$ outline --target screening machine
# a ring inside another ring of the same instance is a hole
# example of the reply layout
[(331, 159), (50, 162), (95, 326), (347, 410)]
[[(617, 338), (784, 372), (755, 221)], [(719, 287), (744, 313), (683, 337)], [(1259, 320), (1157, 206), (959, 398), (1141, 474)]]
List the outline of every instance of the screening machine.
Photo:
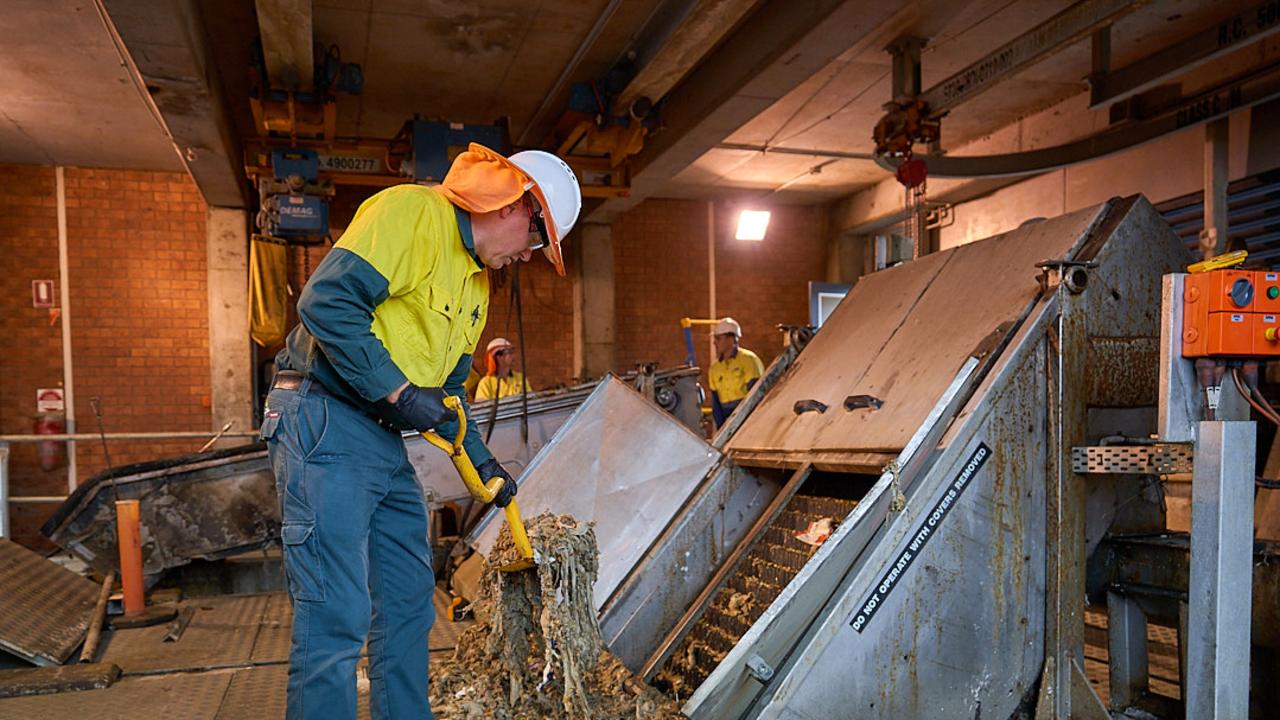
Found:
[(1137, 476), (1073, 474), (1071, 449), (1111, 435), (1147, 438), (1157, 430), (1162, 275), (1184, 268), (1185, 249), (1145, 199), (1130, 196), (919, 259), (863, 278), (724, 447), (724, 452), (601, 606), (601, 627), (612, 650), (645, 679), (685, 701), (684, 712), (692, 718), (1005, 718), (1045, 711), (1048, 717), (1106, 717), (1081, 668), (1085, 560), (1108, 531), (1163, 527), (1159, 499)]

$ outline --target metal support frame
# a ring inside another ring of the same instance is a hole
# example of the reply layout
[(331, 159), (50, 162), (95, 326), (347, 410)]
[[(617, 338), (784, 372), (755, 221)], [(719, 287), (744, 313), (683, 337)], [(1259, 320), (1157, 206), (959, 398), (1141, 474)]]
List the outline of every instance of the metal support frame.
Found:
[(924, 92), (920, 97), (928, 106), (931, 116), (937, 117), (1015, 74), (1136, 9), (1137, 5), (1126, 0), (1084, 0), (1071, 6), (1029, 31), (1005, 44)]
[(1091, 109), (1107, 103), (1118, 101), (1151, 88), (1159, 84), (1236, 50), (1269, 37), (1280, 31), (1280, 14), (1275, 11), (1274, 0), (1268, 0), (1240, 12), (1233, 16), (1194, 35), (1135, 62), (1113, 71), (1094, 72), (1089, 79), (1091, 87)]
[(1137, 601), (1119, 592), (1109, 591), (1107, 595), (1109, 692), (1111, 709), (1122, 710), (1135, 704), (1148, 691), (1149, 679), (1147, 633), (1147, 618)]
[(1192, 490), (1191, 564), (1189, 590), (1186, 705), (1187, 718), (1246, 718), (1249, 714), (1249, 681), (1252, 584), (1253, 508), (1256, 431), (1254, 422), (1219, 421), (1200, 423)]
[(1073, 468), (1072, 453), (1087, 435), (1087, 395), (1074, 389), (1086, 386), (1088, 328), (1085, 296), (1072, 291), (1064, 282), (1057, 290), (1059, 314), (1055, 333), (1050, 333), (1050, 394), (1048, 407), (1050, 434), (1046, 478), (1050, 484), (1046, 497), (1046, 622), (1045, 665), (1036, 712), (1036, 720), (1067, 720), (1108, 716), (1084, 675), (1082, 670), (1084, 635), (1083, 601), (1085, 582), (1085, 481)]
[(892, 86), (891, 97), (895, 103), (911, 103), (922, 91), (921, 52), (927, 43), (927, 39), (913, 36), (907, 36), (898, 39), (886, 48), (892, 58)]
[[(1165, 102), (1133, 104), (1134, 115), (1096, 134), (1056, 146), (996, 155), (953, 156), (934, 154), (915, 156), (927, 163), (930, 178), (1009, 178), (1041, 173), (1108, 156), (1171, 133), (1218, 119), (1226, 118), (1229, 114), (1280, 97), (1280, 63), (1269, 61), (1258, 65), (1214, 87), (1189, 96), (1180, 96)], [(890, 171), (896, 171), (895, 159), (880, 157), (875, 162)]]

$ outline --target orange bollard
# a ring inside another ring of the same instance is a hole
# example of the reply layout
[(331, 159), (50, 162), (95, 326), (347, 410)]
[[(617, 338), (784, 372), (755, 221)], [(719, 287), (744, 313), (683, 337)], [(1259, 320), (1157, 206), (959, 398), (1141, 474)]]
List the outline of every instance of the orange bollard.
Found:
[(146, 609), (140, 536), (140, 502), (136, 500), (117, 500), (115, 504), (117, 515), (117, 532), (124, 600), (125, 616), (141, 615)]

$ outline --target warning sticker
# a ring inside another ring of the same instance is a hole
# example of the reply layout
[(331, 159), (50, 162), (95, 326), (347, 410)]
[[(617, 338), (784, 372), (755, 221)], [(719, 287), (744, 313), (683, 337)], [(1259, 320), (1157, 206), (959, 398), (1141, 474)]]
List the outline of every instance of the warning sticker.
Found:
[(902, 551), (896, 558), (877, 585), (856, 611), (848, 624), (860, 634), (919, 555), (923, 548), (936, 532), (942, 521), (956, 504), (974, 476), (979, 472), (993, 451), (981, 441), (972, 455)]

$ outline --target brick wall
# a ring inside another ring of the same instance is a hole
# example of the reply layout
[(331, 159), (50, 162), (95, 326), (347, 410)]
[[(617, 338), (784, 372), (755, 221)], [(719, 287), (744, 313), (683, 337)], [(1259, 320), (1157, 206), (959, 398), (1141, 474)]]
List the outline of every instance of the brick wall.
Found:
[[(559, 277), (550, 262), (535, 252), (533, 259), (519, 266), (527, 380), (535, 391), (573, 382), (573, 284), (571, 276)], [(484, 349), (492, 338), (505, 337), (518, 347), (517, 321), (511, 299), (512, 271), (510, 267), (499, 273), (491, 273), (491, 295), (487, 325), (476, 351), (476, 367), (484, 373)], [(580, 236), (575, 234), (569, 242), (577, 240)]]
[[(649, 199), (621, 217), (613, 226), (617, 275), (615, 282), (617, 323), (616, 368), (629, 370), (638, 362), (657, 361), (662, 368), (684, 363), (685, 349), (679, 322), (681, 317), (707, 317), (709, 310), (707, 231), (708, 215), (705, 201)], [(742, 345), (758, 353), (766, 365), (781, 351), (781, 338), (776, 325), (808, 323), (808, 282), (824, 279), (826, 265), (825, 232), (821, 207), (774, 206), (767, 238), (759, 243), (734, 239), (738, 207), (728, 203), (715, 204), (716, 243), (716, 315), (734, 317), (743, 327)], [(700, 367), (708, 367), (710, 348), (706, 328), (694, 328), (695, 349)]]
[(780, 324), (800, 325), (809, 323), (808, 282), (825, 280), (827, 266), (826, 233), (821, 206), (776, 206), (771, 208), (772, 214), (767, 237), (759, 242), (735, 240), (738, 207), (718, 203), (716, 216), (718, 226), (716, 261), (717, 295), (717, 315), (732, 317), (741, 324), (743, 331), (742, 345), (756, 352), (766, 365), (782, 351), (782, 338), (776, 326)]
[[(182, 174), (69, 168), (65, 171), (73, 360), (78, 431), (91, 432), (98, 428), (89, 399), (100, 397), (107, 432), (207, 430), (211, 424), (206, 269), (205, 207), (194, 184)], [(5, 337), (0, 359), (0, 430), (7, 433), (30, 432), (36, 387), (59, 387), (63, 379), (60, 324), (50, 322), (48, 311), (31, 308), (30, 280), (59, 280), (54, 169), (45, 167), (0, 166), (0, 252), (16, 260), (0, 282), (0, 332)], [(32, 445), (17, 445), (11, 460), (11, 495), (65, 495), (66, 470), (40, 471)], [(113, 442), (109, 444), (113, 466), (195, 451), (200, 441)], [(44, 504), (16, 504), (10, 507), (15, 538), (32, 546), (46, 547), (35, 532), (55, 506)], [(82, 481), (105, 467), (100, 443), (77, 443), (78, 475)]]

